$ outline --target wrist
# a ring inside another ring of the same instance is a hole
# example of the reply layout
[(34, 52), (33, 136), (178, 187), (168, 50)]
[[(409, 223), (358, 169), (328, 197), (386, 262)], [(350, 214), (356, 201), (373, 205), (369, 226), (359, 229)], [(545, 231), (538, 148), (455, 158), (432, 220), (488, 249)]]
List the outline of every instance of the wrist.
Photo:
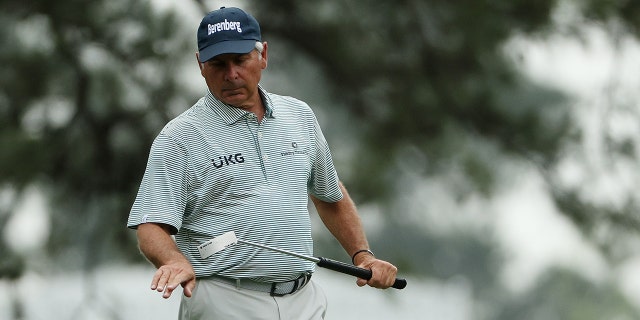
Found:
[(356, 265), (355, 260), (356, 257), (362, 254), (367, 254), (373, 256), (371, 257), (375, 257), (374, 253), (371, 250), (367, 249), (361, 249), (352, 254), (351, 258), (352, 262), (352, 264)]

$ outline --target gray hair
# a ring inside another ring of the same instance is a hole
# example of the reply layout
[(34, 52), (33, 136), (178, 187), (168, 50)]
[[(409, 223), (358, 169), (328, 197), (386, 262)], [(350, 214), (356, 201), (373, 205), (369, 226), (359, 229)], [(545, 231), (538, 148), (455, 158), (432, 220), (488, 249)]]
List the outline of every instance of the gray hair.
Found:
[(264, 49), (264, 46), (262, 42), (258, 41), (255, 44), (255, 49), (260, 53), (262, 53)]

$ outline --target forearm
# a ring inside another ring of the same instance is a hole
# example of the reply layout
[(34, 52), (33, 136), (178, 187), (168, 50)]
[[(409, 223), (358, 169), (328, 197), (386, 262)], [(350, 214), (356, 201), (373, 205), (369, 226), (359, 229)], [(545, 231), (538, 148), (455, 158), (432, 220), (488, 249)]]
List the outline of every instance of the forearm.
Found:
[(157, 268), (164, 265), (180, 262), (180, 263), (189, 262), (179, 250), (175, 242), (171, 236), (168, 227), (159, 224), (149, 223), (138, 225), (137, 233), (139, 248), (145, 257)]
[(359, 250), (365, 249), (369, 249), (369, 245), (359, 216), (358, 215), (356, 207), (344, 186), (340, 184), (341, 189), (343, 193), (343, 199), (335, 203), (330, 203), (324, 202), (314, 197), (311, 198), (321, 219), (327, 228), (338, 241), (350, 257)]
[[(339, 184), (345, 198), (335, 203), (330, 203), (324, 202), (312, 196), (312, 199), (320, 217), (325, 225), (352, 258), (357, 251), (369, 249), (368, 242), (359, 216), (355, 205), (343, 185)], [(377, 259), (373, 255), (362, 253), (355, 257), (353, 262), (357, 266), (371, 270), (372, 274), (370, 280), (362, 279), (358, 279), (356, 283), (360, 286), (367, 284), (373, 287), (380, 288), (387, 288), (394, 284), (397, 272), (397, 268), (388, 262)]]

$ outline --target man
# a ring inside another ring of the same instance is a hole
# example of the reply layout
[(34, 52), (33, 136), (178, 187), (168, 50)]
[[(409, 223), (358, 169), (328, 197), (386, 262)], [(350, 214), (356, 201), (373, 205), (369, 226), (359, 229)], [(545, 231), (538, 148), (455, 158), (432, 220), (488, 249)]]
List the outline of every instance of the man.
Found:
[(167, 124), (154, 141), (140, 189), (129, 216), (128, 227), (136, 229), (141, 252), (158, 268), (152, 279), (151, 289), (162, 293), (167, 299), (181, 284), (184, 296), (181, 301), (180, 319), (322, 319), (326, 309), (326, 296), (310, 278), (315, 266), (312, 262), (248, 246), (236, 245), (211, 255), (203, 255), (198, 250), (199, 245), (228, 231), (234, 231), (240, 238), (308, 255), (313, 253), (309, 213), (306, 207), (310, 196), (322, 221), (358, 266), (373, 270), (371, 280), (358, 279), (356, 284), (385, 289), (393, 284), (397, 269), (389, 263), (375, 258), (369, 247), (354, 204), (336, 174), (329, 149), (314, 115), (308, 105), (296, 99), (266, 92), (259, 84), (262, 70), (268, 66), (268, 44), (262, 41), (258, 22), (239, 8), (223, 8), (206, 14), (199, 27), (197, 61), (208, 88), (207, 94), (188, 110)]

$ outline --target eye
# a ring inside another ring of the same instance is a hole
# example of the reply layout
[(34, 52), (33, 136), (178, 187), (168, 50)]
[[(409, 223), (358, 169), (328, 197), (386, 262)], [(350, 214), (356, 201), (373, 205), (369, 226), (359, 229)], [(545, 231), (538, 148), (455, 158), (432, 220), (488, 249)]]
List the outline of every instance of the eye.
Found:
[(221, 61), (217, 60), (210, 60), (206, 63), (210, 66), (213, 67), (220, 67), (224, 65), (225, 64)]
[(248, 61), (252, 58), (251, 57), (249, 54), (244, 54), (240, 55), (235, 59), (236, 63), (240, 64), (241, 63)]

